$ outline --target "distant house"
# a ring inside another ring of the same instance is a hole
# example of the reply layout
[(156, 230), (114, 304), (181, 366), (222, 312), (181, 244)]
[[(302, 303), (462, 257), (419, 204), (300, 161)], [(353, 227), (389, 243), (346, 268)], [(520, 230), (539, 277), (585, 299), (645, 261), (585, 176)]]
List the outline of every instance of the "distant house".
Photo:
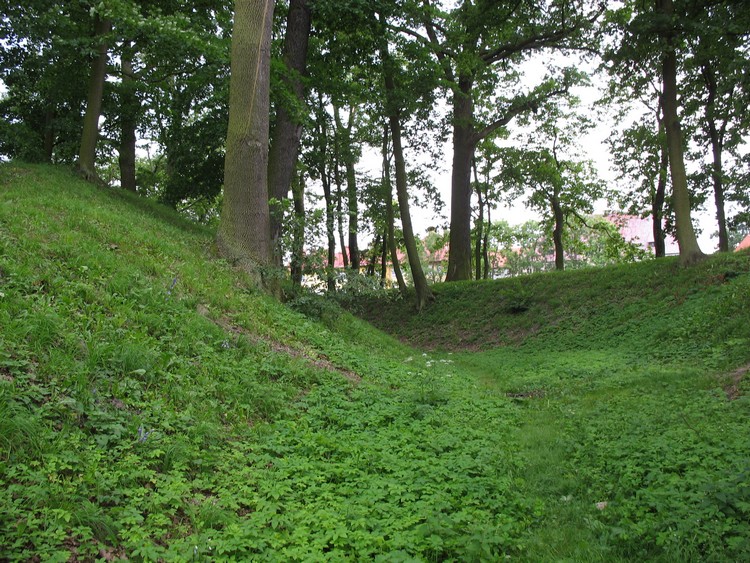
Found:
[(747, 249), (750, 249), (750, 234), (748, 234), (739, 244), (735, 249), (735, 252)]
[[(651, 219), (643, 218), (639, 216), (619, 213), (611, 213), (605, 216), (605, 219), (617, 226), (620, 233), (626, 241), (637, 244), (644, 249), (654, 253), (655, 244), (653, 232), (653, 223)], [(679, 254), (679, 247), (677, 242), (673, 236), (667, 234), (665, 238), (665, 253), (668, 255), (674, 255)]]

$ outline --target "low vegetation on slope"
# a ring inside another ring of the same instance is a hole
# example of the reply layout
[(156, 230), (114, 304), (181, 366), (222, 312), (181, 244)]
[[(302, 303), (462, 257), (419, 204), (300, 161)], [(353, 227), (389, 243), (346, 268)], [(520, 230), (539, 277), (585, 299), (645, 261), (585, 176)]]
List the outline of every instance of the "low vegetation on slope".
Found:
[(750, 279), (747, 254), (715, 259), (688, 271), (669, 261), (597, 271), (532, 277), (525, 280), (440, 286), (436, 303), (421, 315), (412, 315), (408, 302), (376, 301), (380, 326), (420, 346), (419, 352), (335, 309), (327, 302), (308, 298), (306, 311), (323, 313), (326, 325), (294, 312), (254, 290), (240, 274), (214, 257), (212, 234), (125, 193), (94, 188), (55, 168), (3, 163), (0, 176), (0, 558), (12, 561), (166, 560), (373, 561), (747, 560), (750, 556), (750, 423), (746, 366), (750, 360)]
[(249, 288), (242, 276), (213, 257), (211, 234), (183, 222), (167, 211), (119, 192), (93, 188), (59, 169), (5, 164), (0, 170), (0, 551), (8, 561), (130, 560), (327, 560), (492, 559), (523, 550), (523, 537), (538, 515), (519, 487), (521, 464), (507, 429), (518, 424), (517, 408), (506, 398), (462, 378), (452, 364), (423, 358), (347, 315), (337, 316), (330, 331)]
[(530, 532), (524, 553), (530, 561), (586, 560), (737, 561), (750, 559), (750, 318), (750, 255), (740, 253), (713, 257), (688, 270), (669, 259), (607, 269), (534, 275), (526, 278), (488, 282), (438, 285), (436, 303), (420, 314), (392, 299), (373, 299), (360, 303), (359, 314), (403, 341), (439, 355), (441, 350), (467, 373), (473, 373), (523, 408), (522, 422), (517, 432), (528, 498), (544, 507), (542, 518)]

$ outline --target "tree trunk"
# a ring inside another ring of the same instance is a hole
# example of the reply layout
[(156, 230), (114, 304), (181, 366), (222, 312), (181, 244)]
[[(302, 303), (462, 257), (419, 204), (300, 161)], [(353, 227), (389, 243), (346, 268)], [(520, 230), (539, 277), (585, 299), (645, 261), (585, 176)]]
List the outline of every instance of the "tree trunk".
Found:
[(553, 239), (555, 251), (555, 269), (560, 271), (564, 270), (564, 253), (563, 242), (564, 214), (558, 197), (556, 193), (551, 200), (553, 214), (555, 222), (553, 233)]
[(396, 87), (392, 64), (386, 44), (380, 48), (383, 61), (384, 80), (386, 91), (386, 110), (388, 117), (393, 149), (396, 178), (396, 189), (406, 249), (416, 293), (417, 310), (421, 312), (429, 301), (433, 301), (434, 297), (428, 283), (421, 264), (411, 219), (410, 212), (406, 168), (402, 144), (400, 112), (396, 102)]
[(381, 253), (379, 248), (383, 246), (382, 241), (381, 234), (377, 233), (372, 246), (370, 259), (368, 262), (366, 270), (366, 275), (370, 277), (375, 277), (375, 269), (378, 257)]
[(300, 172), (293, 183), (292, 187), (295, 219), (294, 224), (291, 265), (291, 278), (293, 287), (297, 290), (301, 289), (303, 274), (304, 244), (305, 227), (304, 180), (304, 175)]
[(471, 257), (471, 165), (476, 143), (473, 125), (473, 102), (471, 97), (472, 83), (471, 79), (463, 78), (459, 80), (460, 91), (453, 94), (453, 161), (451, 191), (451, 210), (449, 260), (446, 281), (470, 280), (472, 275)]
[(225, 164), (224, 197), (217, 243), (221, 254), (230, 261), (238, 264), (258, 281), (262, 281), (262, 268), (271, 262), (270, 226), (267, 183), (270, 67), (270, 47), (274, 5), (273, 0), (252, 2), (236, 0), (232, 40), (229, 118)]
[(101, 112), (108, 57), (108, 46), (103, 37), (111, 31), (111, 21), (103, 20), (96, 16), (94, 25), (95, 29), (95, 36), (100, 40), (97, 53), (91, 64), (91, 73), (89, 81), (86, 110), (84, 118), (77, 168), (80, 174), (89, 181), (97, 180), (95, 164), (96, 158), (96, 149), (98, 137), (98, 128)]
[(707, 61), (702, 67), (702, 71), (708, 92), (705, 110), (705, 119), (712, 150), (713, 161), (712, 166), (712, 176), (719, 240), (719, 252), (729, 252), (729, 240), (726, 221), (723, 175), (723, 140), (715, 121), (715, 103), (718, 87), (713, 69)]
[(343, 126), (340, 116), (339, 108), (334, 105), (334, 117), (338, 131), (343, 135), (339, 149), (339, 154), (343, 157), (346, 174), (345, 175), (347, 187), (348, 231), (349, 264), (351, 269), (358, 272), (360, 268), (360, 259), (358, 245), (358, 231), (359, 223), (356, 178), (354, 156), (352, 149), (352, 130), (357, 110), (356, 106), (350, 108), (347, 126)]
[(394, 213), (392, 194), (392, 187), (390, 171), (390, 164), (388, 156), (388, 145), (389, 129), (387, 125), (384, 127), (383, 148), (383, 176), (385, 188), (386, 219), (387, 227), (387, 244), (395, 277), (401, 294), (405, 294), (407, 288), (399, 263), (397, 246), (395, 238)]
[(349, 266), (348, 251), (344, 234), (343, 217), (343, 196), (342, 189), (338, 167), (336, 164), (335, 179), (337, 190), (336, 196), (337, 214), (337, 223), (339, 239), (339, 243), (341, 248), (343, 264), (344, 269), (348, 269)]
[(55, 110), (50, 106), (45, 113), (45, 123), (43, 135), (44, 157), (44, 162), (51, 163), (53, 158), (55, 142), (55, 128), (54, 130)]
[(484, 201), (482, 197), (482, 192), (478, 177), (475, 159), (472, 164), (477, 195), (478, 197), (478, 214), (476, 231), (475, 250), (475, 279), (477, 280), (481, 279), (482, 269), (482, 244), (483, 234), (484, 212)]
[[(653, 228), (655, 257), (660, 258), (666, 255), (664, 227), (664, 204), (666, 196), (666, 192), (668, 168), (668, 150), (665, 142), (662, 142), (660, 148), (660, 154), (659, 175), (655, 194), (652, 203)], [(664, 128), (664, 123), (663, 118), (659, 115), (659, 127), (662, 132)], [(663, 139), (663, 134), (658, 136)]]
[(330, 176), (329, 178), (326, 170), (325, 173), (320, 175), (323, 186), (326, 211), (327, 258), (326, 279), (327, 287), (327, 291), (331, 293), (335, 292), (335, 281), (333, 273), (335, 266), (335, 252), (336, 246), (334, 226), (334, 204), (331, 192), (331, 187)]
[[(268, 191), (269, 197), (280, 201), (287, 198), (295, 170), (302, 131), (302, 125), (297, 110), (288, 108), (282, 100), (277, 109), (275, 123), (271, 136), (268, 166)], [(294, 97), (297, 104), (301, 106), (304, 102), (304, 86), (301, 78), (305, 75), (311, 20), (311, 13), (308, 0), (290, 0), (286, 31), (284, 39), (284, 63), (289, 72), (283, 77)], [(282, 251), (280, 245), (282, 229), (281, 218), (274, 213), (271, 218), (271, 238), (276, 266), (282, 266)]]
[(388, 243), (388, 230), (386, 226), (386, 230), (383, 234), (383, 242), (381, 250), (382, 250), (380, 258), (380, 274), (381, 280), (380, 284), (381, 288), (386, 287), (387, 277), (387, 269)]
[[(682, 136), (678, 114), (677, 85), (677, 59), (673, 33), (668, 31), (663, 36), (667, 44), (662, 60), (663, 108), (673, 193), (673, 200), (676, 222), (677, 238), (680, 250), (680, 262), (686, 265), (694, 263), (705, 256), (699, 247), (691, 219), (691, 205), (683, 156)], [(671, 19), (674, 11), (672, 0), (656, 0), (657, 10)]]
[(484, 266), (483, 279), (488, 279), (490, 270), (490, 263), (488, 247), (489, 243), (489, 237), (492, 223), (491, 222), (491, 206), (487, 203), (487, 227), (484, 231), (483, 243), (483, 247), (482, 252), (484, 260)]
[(136, 192), (136, 147), (137, 137), (136, 133), (137, 123), (137, 117), (140, 107), (136, 94), (132, 60), (132, 51), (129, 44), (125, 44), (121, 57), (121, 67), (122, 73), (120, 109), (121, 113), (121, 135), (118, 159), (121, 187), (126, 190)]

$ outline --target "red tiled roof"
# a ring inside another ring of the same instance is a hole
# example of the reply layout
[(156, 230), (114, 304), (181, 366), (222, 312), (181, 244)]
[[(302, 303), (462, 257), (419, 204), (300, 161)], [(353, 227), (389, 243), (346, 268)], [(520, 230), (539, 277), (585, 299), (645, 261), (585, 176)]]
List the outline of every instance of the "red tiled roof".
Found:
[(735, 251), (738, 251), (750, 248), (750, 234), (749, 234), (742, 240), (736, 248)]

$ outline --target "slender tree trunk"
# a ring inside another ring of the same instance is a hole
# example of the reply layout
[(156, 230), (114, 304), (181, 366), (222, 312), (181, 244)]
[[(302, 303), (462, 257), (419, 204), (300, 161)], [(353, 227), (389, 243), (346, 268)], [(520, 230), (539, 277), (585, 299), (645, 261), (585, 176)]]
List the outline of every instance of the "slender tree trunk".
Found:
[(462, 77), (459, 81), (460, 92), (454, 93), (453, 104), (453, 161), (451, 191), (450, 243), (448, 268), (446, 281), (470, 280), (472, 275), (471, 260), (471, 165), (476, 143), (473, 126), (472, 79)]
[(380, 258), (380, 272), (381, 282), (380, 284), (381, 288), (386, 287), (387, 277), (387, 267), (388, 245), (388, 230), (386, 226), (386, 230), (383, 234), (383, 239), (382, 250)]
[(719, 240), (719, 252), (729, 252), (729, 239), (727, 230), (726, 219), (723, 173), (723, 141), (722, 136), (717, 128), (715, 120), (715, 102), (718, 88), (716, 78), (712, 67), (707, 62), (703, 64), (702, 71), (708, 92), (708, 96), (705, 108), (705, 119), (712, 150), (713, 161), (712, 168), (712, 175)]
[[(274, 127), (271, 133), (268, 168), (268, 187), (269, 197), (280, 201), (287, 198), (294, 174), (297, 161), (302, 128), (299, 112), (289, 108), (282, 102), (277, 109)], [(304, 102), (304, 86), (301, 79), (305, 75), (311, 20), (311, 12), (308, 0), (290, 0), (286, 31), (284, 39), (284, 63), (289, 72), (283, 78), (295, 98), (295, 102), (301, 106)], [(282, 251), (280, 245), (282, 229), (281, 219), (276, 213), (271, 216), (271, 237), (275, 265), (282, 266)]]
[(236, 0), (232, 42), (229, 117), (225, 163), (224, 198), (217, 241), (218, 248), (224, 257), (239, 265), (258, 281), (262, 280), (262, 267), (271, 264), (270, 226), (267, 183), (270, 68), (270, 47), (274, 5), (273, 0), (254, 1)]
[(563, 240), (564, 218), (564, 214), (557, 194), (554, 194), (551, 200), (553, 214), (555, 222), (553, 233), (553, 239), (555, 251), (555, 270), (564, 270), (564, 255)]
[(484, 231), (483, 244), (483, 249), (482, 251), (484, 259), (484, 266), (483, 279), (489, 279), (490, 266), (489, 253), (488, 249), (489, 237), (492, 224), (491, 221), (491, 206), (487, 203), (487, 227)]
[(478, 214), (476, 231), (475, 250), (475, 279), (477, 280), (481, 279), (482, 267), (482, 242), (483, 234), (484, 212), (484, 202), (482, 195), (481, 186), (478, 179), (476, 164), (476, 160), (474, 158), (472, 165), (476, 190), (478, 198)]
[(370, 261), (369, 259), (366, 270), (366, 275), (370, 277), (375, 277), (375, 270), (377, 259), (380, 254), (380, 247), (384, 245), (382, 245), (382, 241), (381, 234), (377, 233), (371, 251)]
[(386, 103), (394, 157), (396, 180), (396, 188), (403, 231), (409, 263), (416, 292), (417, 310), (421, 311), (429, 301), (433, 301), (434, 297), (426, 279), (420, 260), (410, 214), (406, 168), (402, 144), (400, 113), (396, 101), (396, 87), (392, 63), (388, 51), (387, 44), (381, 47), (387, 103)]
[(405, 294), (407, 287), (400, 266), (396, 241), (395, 237), (394, 214), (390, 168), (390, 163), (388, 155), (388, 145), (389, 129), (387, 123), (384, 128), (383, 147), (383, 176), (385, 188), (386, 219), (387, 225), (387, 244), (389, 251), (392, 265), (400, 293)]
[(336, 246), (334, 226), (334, 204), (331, 192), (331, 182), (326, 170), (326, 174), (321, 174), (321, 179), (323, 186), (326, 211), (327, 258), (326, 278), (327, 286), (327, 292), (332, 293), (336, 291), (334, 275), (333, 275), (335, 267), (335, 252)]
[[(665, 142), (662, 142), (660, 148), (660, 155), (659, 174), (656, 191), (654, 195), (652, 206), (653, 226), (655, 257), (660, 258), (666, 255), (664, 227), (664, 204), (666, 196), (666, 192), (668, 168), (668, 150)], [(658, 116), (660, 132), (664, 131), (664, 124), (663, 117)], [(661, 139), (665, 136), (660, 133), (659, 137)]]
[(136, 133), (137, 123), (137, 116), (140, 110), (140, 105), (135, 90), (135, 81), (133, 73), (132, 51), (129, 43), (124, 46), (121, 58), (122, 81), (121, 86), (121, 135), (118, 159), (121, 187), (126, 190), (136, 192), (137, 187), (136, 180), (136, 149), (137, 137)]
[(317, 118), (316, 122), (318, 129), (317, 133), (318, 171), (323, 188), (326, 213), (327, 258), (326, 277), (327, 289), (328, 293), (334, 293), (336, 288), (334, 275), (336, 246), (335, 235), (335, 205), (333, 199), (331, 187), (331, 173), (330, 168), (327, 164), (328, 150), (328, 131), (326, 115), (322, 95), (318, 93), (316, 112)]
[(55, 128), (54, 130), (55, 110), (50, 106), (45, 113), (45, 124), (43, 133), (44, 153), (44, 162), (51, 163), (53, 158), (55, 142)]
[(293, 287), (298, 290), (301, 289), (303, 274), (304, 246), (305, 224), (305, 215), (304, 192), (305, 186), (303, 173), (299, 172), (296, 177), (296, 179), (292, 184), (292, 188), (295, 217), (293, 236), (291, 266), (291, 278)]
[[(347, 270), (349, 266), (348, 251), (346, 243), (346, 239), (344, 235), (343, 214), (343, 195), (339, 177), (336, 179), (337, 189), (336, 197), (337, 213), (337, 223), (340, 248), (341, 246), (343, 265)], [(336, 174), (338, 177), (338, 170)]]
[(341, 121), (339, 108), (334, 105), (334, 116), (337, 128), (343, 135), (340, 153), (344, 160), (347, 190), (348, 226), (349, 265), (355, 272), (360, 270), (360, 260), (358, 244), (358, 233), (359, 221), (354, 154), (352, 150), (352, 131), (357, 110), (356, 105), (350, 108), (347, 125), (345, 128)]
[[(705, 256), (699, 247), (691, 219), (691, 205), (683, 154), (682, 136), (678, 114), (677, 85), (677, 62), (676, 49), (672, 32), (667, 32), (663, 35), (668, 45), (662, 59), (663, 107), (667, 142), (669, 153), (669, 162), (672, 181), (673, 199), (676, 223), (677, 237), (680, 249), (680, 262), (687, 265), (694, 263)], [(656, 0), (657, 10), (671, 19), (674, 12), (672, 0)]]
[(96, 16), (94, 25), (95, 29), (95, 35), (99, 40), (97, 54), (92, 61), (89, 82), (86, 110), (84, 118), (82, 135), (77, 166), (79, 173), (88, 180), (93, 181), (97, 179), (95, 164), (96, 158), (96, 149), (98, 137), (98, 128), (102, 105), (107, 66), (108, 52), (108, 45), (103, 37), (111, 31), (111, 21), (103, 20)]

